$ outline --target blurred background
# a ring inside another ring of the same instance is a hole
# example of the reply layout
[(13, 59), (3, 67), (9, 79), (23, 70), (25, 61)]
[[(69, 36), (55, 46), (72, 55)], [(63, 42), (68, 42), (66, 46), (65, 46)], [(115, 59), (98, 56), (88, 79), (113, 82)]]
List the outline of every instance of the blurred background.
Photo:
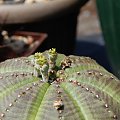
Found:
[(75, 50), (75, 54), (80, 55), (90, 56), (90, 57), (95, 59), (98, 63), (105, 67), (106, 69), (114, 74), (118, 77), (120, 78), (120, 32), (120, 13), (119, 15), (120, 7), (120, 0), (116, 1), (112, 0), (90, 0), (82, 7), (81, 12), (78, 18), (77, 33), (77, 38)]
[(114, 74), (120, 77), (120, 65), (119, 61), (120, 57), (119, 53), (120, 51), (120, 42), (119, 38), (120, 38), (119, 32), (120, 28), (120, 19), (119, 12), (120, 8), (119, 6), (120, 0), (117, 1), (113, 0), (105, 0), (107, 1), (101, 0), (0, 0), (0, 28), (1, 34), (0, 39), (1, 37), (0, 46), (0, 62), (6, 59), (15, 57), (28, 56), (36, 52), (41, 52), (47, 49), (56, 48), (58, 52), (68, 55), (72, 54), (82, 56), (88, 56), (94, 59), (101, 65)]
[(82, 8), (80, 13), (78, 17), (77, 30), (77, 34), (75, 50), (75, 54), (77, 55), (84, 56), (88, 56), (94, 59), (100, 64), (105, 67), (105, 68), (111, 72), (112, 72), (112, 70), (109, 61), (106, 49), (105, 43), (102, 32), (100, 24), (99, 17), (97, 11), (96, 0), (89, 0)]

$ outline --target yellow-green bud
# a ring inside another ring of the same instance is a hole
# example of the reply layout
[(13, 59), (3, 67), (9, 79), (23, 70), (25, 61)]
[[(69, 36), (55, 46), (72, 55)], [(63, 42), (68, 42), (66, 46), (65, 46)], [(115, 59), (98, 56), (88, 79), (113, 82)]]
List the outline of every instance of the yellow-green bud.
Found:
[(34, 58), (37, 59), (39, 59), (42, 55), (43, 57), (43, 54), (39, 52), (37, 52), (36, 54), (35, 52)]
[(36, 63), (41, 66), (42, 66), (47, 63), (47, 58), (46, 60), (45, 55), (44, 57), (43, 55), (38, 58), (40, 59), (36, 59)]
[(53, 56), (56, 56), (57, 54), (56, 50), (57, 49), (53, 48), (49, 50), (49, 54)]

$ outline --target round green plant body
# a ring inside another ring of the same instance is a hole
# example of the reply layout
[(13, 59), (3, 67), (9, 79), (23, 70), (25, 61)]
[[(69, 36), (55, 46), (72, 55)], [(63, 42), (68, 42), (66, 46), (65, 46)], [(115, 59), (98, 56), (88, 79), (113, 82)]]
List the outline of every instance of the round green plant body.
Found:
[[(120, 120), (120, 82), (115, 76), (108, 72), (102, 67), (93, 60), (87, 57), (82, 57), (70, 55), (71, 56), (66, 56), (62, 54), (56, 54), (54, 58), (50, 59), (49, 53), (52, 51), (46, 51), (42, 53), (44, 57), (36, 57), (33, 55), (29, 57), (24, 57), (7, 60), (1, 63), (0, 64), (0, 120)], [(41, 59), (42, 61), (43, 64), (41, 64)], [(48, 65), (48, 67), (45, 66)]]

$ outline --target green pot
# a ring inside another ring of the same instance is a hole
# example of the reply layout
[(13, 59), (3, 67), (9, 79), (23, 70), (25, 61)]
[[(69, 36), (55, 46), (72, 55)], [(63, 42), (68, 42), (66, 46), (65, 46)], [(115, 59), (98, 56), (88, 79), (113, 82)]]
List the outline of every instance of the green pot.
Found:
[(120, 13), (119, 15), (120, 7), (120, 0), (97, 0), (97, 4), (98, 12), (100, 19), (102, 29), (104, 38), (106, 43), (107, 50), (110, 62), (113, 69), (114, 74), (116, 74), (120, 79)]

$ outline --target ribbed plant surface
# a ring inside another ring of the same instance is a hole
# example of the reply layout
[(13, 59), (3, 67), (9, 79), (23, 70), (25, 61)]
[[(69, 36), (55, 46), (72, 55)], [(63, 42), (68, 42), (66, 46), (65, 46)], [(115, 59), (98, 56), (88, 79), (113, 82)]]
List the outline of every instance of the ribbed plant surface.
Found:
[[(34, 74), (34, 63), (32, 63), (33, 56), (13, 59), (7, 60), (1, 63), (0, 64), (0, 120), (120, 120), (120, 83), (118, 79), (99, 65), (93, 60), (87, 57), (82, 57), (70, 55), (71, 56), (66, 56), (62, 54), (58, 54), (55, 68), (49, 74), (49, 81), (44, 81), (40, 74), (37, 78)], [(45, 54), (46, 58), (48, 57), (46, 51)]]

